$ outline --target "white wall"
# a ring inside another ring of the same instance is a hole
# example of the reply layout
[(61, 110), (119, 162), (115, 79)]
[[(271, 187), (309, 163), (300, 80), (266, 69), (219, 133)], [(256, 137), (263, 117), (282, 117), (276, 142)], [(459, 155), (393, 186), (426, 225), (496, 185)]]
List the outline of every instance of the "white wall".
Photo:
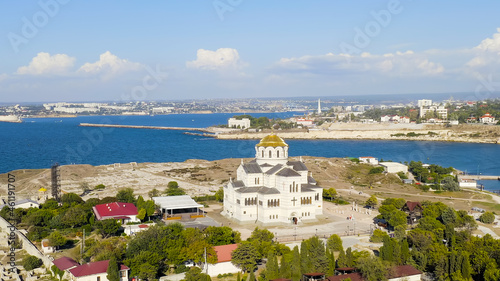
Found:
[(240, 271), (240, 269), (235, 266), (229, 261), (230, 262), (224, 262), (218, 263), (214, 265), (210, 264), (208, 265), (208, 269), (207, 271), (209, 276), (217, 276), (218, 274), (231, 273), (236, 273)]

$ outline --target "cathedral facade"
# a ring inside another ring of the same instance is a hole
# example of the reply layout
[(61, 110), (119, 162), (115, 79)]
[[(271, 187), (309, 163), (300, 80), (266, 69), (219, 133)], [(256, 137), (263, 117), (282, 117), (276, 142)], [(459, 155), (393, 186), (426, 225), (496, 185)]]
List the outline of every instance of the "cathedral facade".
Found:
[(279, 136), (272, 134), (263, 138), (255, 147), (256, 153), (255, 159), (247, 163), (241, 163), (237, 170), (237, 176), (236, 180), (231, 179), (224, 187), (224, 204), (223, 215), (240, 223), (284, 224), (296, 224), (302, 221), (315, 220), (323, 214), (322, 207), (322, 187), (316, 185), (316, 181), (310, 176), (307, 168), (302, 161), (288, 161), (288, 145)]

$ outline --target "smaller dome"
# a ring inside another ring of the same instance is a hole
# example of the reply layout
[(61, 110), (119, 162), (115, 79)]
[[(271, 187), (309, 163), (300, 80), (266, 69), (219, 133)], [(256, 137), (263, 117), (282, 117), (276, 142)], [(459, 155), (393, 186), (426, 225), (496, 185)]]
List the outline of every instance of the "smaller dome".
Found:
[(274, 134), (272, 134), (263, 138), (257, 145), (259, 147), (286, 147), (289, 145), (285, 143), (283, 139), (278, 136)]

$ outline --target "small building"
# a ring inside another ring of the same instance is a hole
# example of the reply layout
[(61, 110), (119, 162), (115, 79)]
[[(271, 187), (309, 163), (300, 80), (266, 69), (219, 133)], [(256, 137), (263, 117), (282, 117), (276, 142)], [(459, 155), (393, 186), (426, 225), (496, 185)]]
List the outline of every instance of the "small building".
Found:
[(220, 274), (231, 273), (236, 273), (242, 271), (237, 267), (231, 263), (231, 258), (232, 260), (231, 254), (238, 246), (238, 244), (229, 244), (231, 245), (214, 246), (214, 249), (217, 255), (218, 260), (216, 264), (207, 264), (205, 269), (208, 275), (212, 276), (216, 276)]
[(297, 125), (300, 125), (308, 127), (308, 126), (312, 126), (314, 125), (314, 121), (310, 119), (300, 118), (299, 117), (296, 121)]
[(468, 187), (473, 188), (477, 188), (477, 181), (472, 179), (460, 179), (459, 182), (459, 187), (461, 188)]
[[(108, 281), (107, 276), (107, 272), (109, 264), (109, 260), (105, 260), (103, 261), (93, 262), (77, 266), (68, 270), (71, 275), (71, 279), (75, 281)], [(119, 271), (120, 281), (128, 281), (128, 272), (129, 268), (124, 265), (119, 265)]]
[[(22, 200), (15, 201), (13, 206), (11, 206), (15, 209), (22, 208), (20, 209), (35, 208), (39, 208), (40, 206), (40, 204), (36, 201), (29, 199), (20, 199)], [(9, 203), (2, 199), (3, 203), (4, 204), (0, 205), (0, 211), (3, 207), (8, 206), (9, 206)]]
[(396, 173), (400, 172), (407, 173), (408, 171), (408, 166), (405, 165), (400, 163), (394, 162), (380, 162), (379, 165), (385, 168), (385, 172), (390, 173)]
[(405, 184), (413, 184), (414, 180), (413, 182), (413, 179), (402, 179), (402, 182)]
[(360, 163), (364, 163), (374, 165), (378, 165), (379, 163), (378, 158), (373, 157), (369, 156), (365, 156), (367, 157), (360, 157), (358, 158)]
[(407, 224), (409, 224), (413, 225), (413, 223), (417, 223), (422, 217), (423, 209), (423, 207), (420, 202), (415, 202), (407, 201), (403, 207), (403, 211), (407, 213)]
[(495, 124), (496, 122), (495, 117), (490, 114), (491, 113), (486, 113), (486, 114), (480, 117), (479, 119), (481, 123), (491, 124)]
[(235, 128), (246, 129), (250, 128), (251, 123), (250, 119), (246, 118), (241, 119), (241, 120), (234, 118), (229, 118), (228, 121), (228, 127), (231, 128)]
[(53, 253), (54, 251), (54, 247), (50, 245), (49, 241), (48, 239), (44, 239), (41, 241), (41, 245), (43, 253), (46, 254)]
[(306, 273), (302, 275), (301, 281), (321, 281), (325, 280), (325, 274), (323, 273)]
[(139, 225), (127, 225), (123, 227), (124, 229), (124, 233), (129, 236), (145, 230), (149, 229), (149, 227), (155, 225), (153, 224), (141, 224)]
[(162, 216), (165, 218), (174, 217), (181, 214), (192, 214), (196, 216), (202, 216), (204, 213), (203, 208), (205, 207), (195, 201), (188, 195), (180, 195), (178, 196), (171, 196), (153, 197), (152, 199), (156, 205), (160, 206)]
[(131, 203), (115, 202), (112, 203), (100, 204), (93, 207), (93, 210), (97, 220), (115, 219), (119, 220), (124, 224), (131, 222), (141, 222), (137, 217), (138, 212), (137, 207)]

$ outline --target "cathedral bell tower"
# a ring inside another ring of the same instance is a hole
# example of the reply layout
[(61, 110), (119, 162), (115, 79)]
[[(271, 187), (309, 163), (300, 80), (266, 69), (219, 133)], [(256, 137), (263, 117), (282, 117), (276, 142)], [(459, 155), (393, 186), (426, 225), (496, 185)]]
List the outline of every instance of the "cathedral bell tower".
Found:
[(288, 160), (288, 144), (285, 143), (283, 139), (278, 136), (274, 134), (272, 134), (265, 137), (257, 144), (255, 148), (256, 152), (256, 160), (257, 164), (261, 165), (266, 163), (274, 166), (275, 165), (280, 164), (285, 165)]

